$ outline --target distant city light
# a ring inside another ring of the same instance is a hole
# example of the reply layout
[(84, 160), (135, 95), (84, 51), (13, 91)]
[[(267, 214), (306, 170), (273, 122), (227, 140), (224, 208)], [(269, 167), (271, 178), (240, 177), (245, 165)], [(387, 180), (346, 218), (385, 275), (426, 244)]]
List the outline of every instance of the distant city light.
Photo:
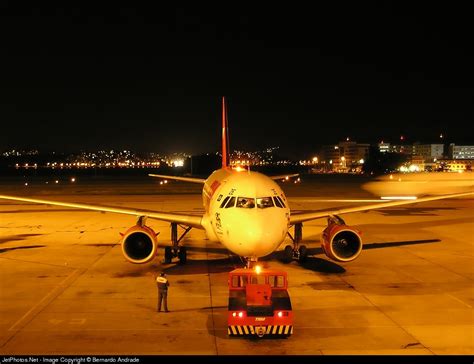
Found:
[(173, 163), (174, 167), (180, 167), (184, 166), (184, 160), (175, 160), (171, 163)]

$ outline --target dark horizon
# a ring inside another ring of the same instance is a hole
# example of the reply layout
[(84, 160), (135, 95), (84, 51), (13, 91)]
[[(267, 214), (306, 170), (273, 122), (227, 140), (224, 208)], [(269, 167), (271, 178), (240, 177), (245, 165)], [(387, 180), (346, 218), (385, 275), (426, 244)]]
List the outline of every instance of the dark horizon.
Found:
[(467, 9), (433, 5), (427, 10), (423, 4), (407, 7), (391, 4), (317, 5), (313, 8), (246, 7), (232, 8), (179, 7), (173, 8), (96, 7), (66, 8), (16, 8), (9, 2), (2, 5), (1, 21), (4, 33), (10, 35), (1, 46), (3, 75), (0, 90), (1, 149), (18, 148), (70, 152), (81, 150), (115, 149), (168, 154), (175, 152), (198, 154), (220, 150), (220, 96), (227, 96), (231, 149), (259, 150), (278, 145), (283, 153), (297, 157), (313, 152), (315, 146), (336, 143), (347, 137), (361, 143), (380, 141), (399, 143), (402, 134), (406, 143), (438, 143), (442, 132), (444, 143), (474, 144), (474, 136), (472, 132), (474, 88), (472, 64), (474, 60), (470, 37), (472, 32)]

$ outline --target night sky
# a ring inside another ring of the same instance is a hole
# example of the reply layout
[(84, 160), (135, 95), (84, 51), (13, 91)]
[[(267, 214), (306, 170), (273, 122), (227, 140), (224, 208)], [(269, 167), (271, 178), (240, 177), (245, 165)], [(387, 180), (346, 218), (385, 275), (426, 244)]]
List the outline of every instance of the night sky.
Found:
[(278, 145), (288, 156), (304, 156), (322, 144), (332, 144), (349, 137), (360, 142), (397, 141), (404, 134), (406, 142), (438, 143), (442, 132), (446, 143), (474, 144), (472, 128), (474, 87), (473, 24), (469, 9), (453, 5), (429, 3), (414, 6), (412, 2), (350, 4), (317, 5), (270, 2), (259, 6), (233, 2), (204, 6), (200, 1), (193, 7), (165, 7), (158, 1), (154, 7), (135, 8), (117, 3), (109, 7), (81, 6), (65, 8), (28, 8), (18, 2), (1, 2), (0, 7), (1, 51), (0, 116), (0, 151), (14, 147), (66, 152), (103, 149), (128, 149), (140, 151), (203, 153), (217, 151), (220, 145), (220, 96), (228, 97), (231, 148), (255, 150)]

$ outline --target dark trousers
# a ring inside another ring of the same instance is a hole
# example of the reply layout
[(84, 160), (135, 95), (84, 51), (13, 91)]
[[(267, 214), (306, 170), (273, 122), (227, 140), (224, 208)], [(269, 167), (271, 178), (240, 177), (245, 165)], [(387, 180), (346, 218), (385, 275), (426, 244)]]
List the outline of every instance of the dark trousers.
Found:
[(162, 301), (164, 306), (164, 311), (168, 311), (167, 302), (167, 291), (159, 291), (158, 294), (158, 304), (157, 311), (161, 311)]

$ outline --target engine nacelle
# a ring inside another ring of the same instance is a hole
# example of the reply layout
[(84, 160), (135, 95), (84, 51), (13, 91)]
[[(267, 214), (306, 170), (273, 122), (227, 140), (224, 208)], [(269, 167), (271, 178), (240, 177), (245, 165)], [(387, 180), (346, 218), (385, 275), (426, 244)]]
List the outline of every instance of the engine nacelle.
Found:
[(361, 232), (351, 227), (347, 226), (341, 218), (337, 217), (330, 217), (328, 220), (328, 225), (324, 230), (321, 237), (321, 245), (326, 255), (333, 260), (340, 262), (347, 262), (355, 260), (358, 257), (362, 250), (363, 242), (362, 244)]
[(126, 231), (122, 236), (122, 252), (126, 259), (132, 263), (141, 264), (151, 261), (155, 256), (157, 252), (157, 235), (150, 227), (146, 226), (135, 225)]

